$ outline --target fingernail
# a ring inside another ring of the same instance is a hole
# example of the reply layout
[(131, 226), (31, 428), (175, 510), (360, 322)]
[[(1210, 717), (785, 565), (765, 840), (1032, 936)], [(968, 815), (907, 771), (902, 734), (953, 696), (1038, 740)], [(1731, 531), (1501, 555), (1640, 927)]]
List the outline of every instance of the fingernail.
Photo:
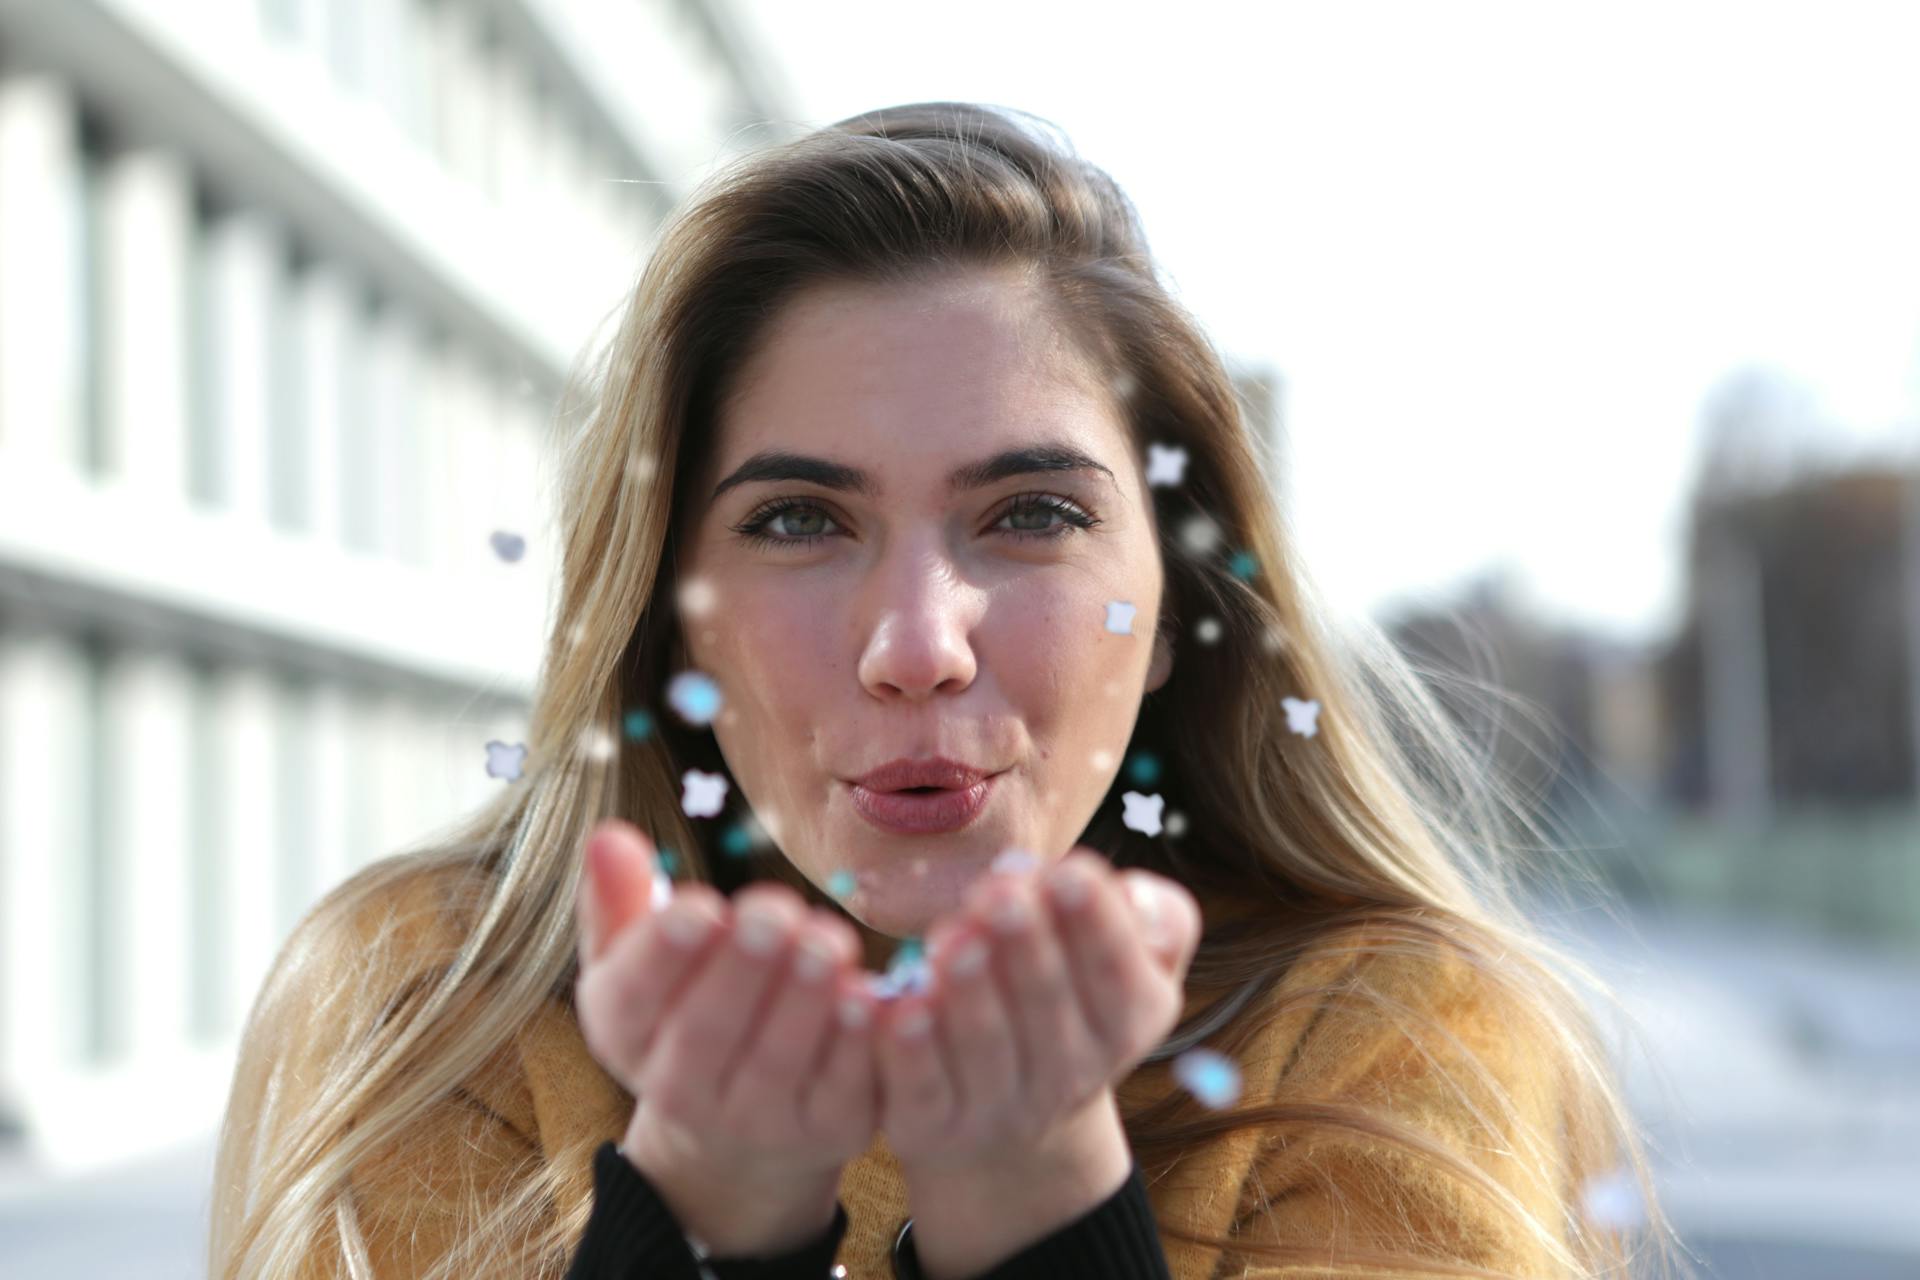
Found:
[(1009, 896), (998, 901), (991, 910), (990, 920), (999, 931), (1010, 933), (1021, 929), (1029, 919), (1025, 902), (1017, 897)]
[(1063, 906), (1072, 909), (1082, 905), (1088, 900), (1089, 890), (1085, 870), (1078, 865), (1069, 864), (1057, 867), (1049, 874), (1048, 885), (1054, 899)]
[(669, 940), (684, 947), (691, 947), (700, 943), (707, 935), (712, 923), (709, 917), (691, 910), (670, 908), (661, 915), (661, 926)]
[(868, 1013), (866, 1005), (856, 996), (849, 995), (842, 998), (839, 1005), (839, 1015), (841, 1023), (849, 1029), (860, 1029), (868, 1023)]
[(780, 934), (780, 926), (777, 919), (760, 908), (751, 905), (742, 908), (737, 918), (736, 937), (741, 947), (752, 955), (763, 956), (770, 954), (778, 945)]
[(797, 976), (806, 981), (814, 981), (825, 975), (832, 968), (835, 957), (822, 941), (808, 936), (798, 945), (794, 959), (794, 968)]
[(918, 1038), (924, 1036), (930, 1028), (932, 1019), (926, 1007), (922, 1006), (909, 1010), (893, 1023), (896, 1034), (903, 1038)]
[(963, 945), (955, 954), (949, 966), (950, 972), (962, 976), (971, 976), (978, 973), (984, 968), (989, 949), (983, 940), (975, 938)]
[(1145, 881), (1131, 876), (1128, 882), (1129, 896), (1141, 918), (1150, 938), (1157, 941), (1164, 935), (1165, 923), (1164, 913), (1157, 893)]

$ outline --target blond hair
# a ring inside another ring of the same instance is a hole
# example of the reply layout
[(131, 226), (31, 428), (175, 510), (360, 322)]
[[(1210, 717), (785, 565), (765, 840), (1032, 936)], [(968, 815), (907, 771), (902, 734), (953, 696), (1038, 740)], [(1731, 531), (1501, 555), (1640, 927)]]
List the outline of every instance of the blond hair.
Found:
[[(214, 1275), (370, 1274), (350, 1183), (411, 1142), (421, 1117), (481, 1072), (512, 1069), (500, 1052), (550, 998), (569, 999), (576, 958), (573, 910), (585, 833), (605, 815), (627, 817), (679, 855), (678, 875), (730, 889), (752, 876), (776, 876), (827, 903), (782, 857), (718, 857), (679, 809), (676, 781), (685, 768), (723, 768), (714, 738), (660, 715), (658, 731), (634, 742), (622, 730), (629, 709), (656, 706), (678, 659), (675, 552), (693, 512), (687, 481), (701, 469), (742, 362), (782, 303), (816, 283), (920, 281), (938, 273), (988, 268), (1021, 272), (1122, 405), (1133, 441), (1181, 445), (1190, 456), (1183, 485), (1155, 490), (1170, 623), (1219, 620), (1208, 662), (1187, 661), (1142, 705), (1135, 738), (1153, 749), (1187, 824), (1179, 837), (1122, 832), (1118, 779), (1082, 838), (1121, 865), (1150, 868), (1204, 892), (1271, 907), (1206, 934), (1189, 984), (1237, 993), (1168, 1039), (1161, 1060), (1204, 1037), (1223, 1049), (1246, 1043), (1273, 1009), (1258, 998), (1316, 940), (1353, 925), (1410, 957), (1463, 957), (1500, 992), (1553, 1067), (1561, 1117), (1555, 1132), (1521, 1132), (1513, 1159), (1565, 1211), (1546, 1221), (1477, 1166), (1388, 1114), (1299, 1099), (1213, 1113), (1182, 1097), (1129, 1118), (1129, 1139), (1150, 1182), (1195, 1145), (1247, 1126), (1289, 1126), (1302, 1137), (1367, 1135), (1490, 1195), (1566, 1274), (1625, 1274), (1635, 1251), (1627, 1233), (1589, 1224), (1570, 1201), (1590, 1180), (1630, 1169), (1666, 1260), (1668, 1235), (1637, 1133), (1592, 1021), (1567, 975), (1605, 995), (1601, 981), (1529, 922), (1521, 890), (1529, 873), (1551, 888), (1537, 822), (1435, 701), (1430, 685), (1448, 676), (1417, 669), (1369, 622), (1336, 623), (1298, 559), (1231, 378), (1201, 330), (1157, 278), (1135, 210), (1111, 179), (1020, 113), (952, 102), (878, 110), (750, 154), (712, 176), (666, 225), (613, 334), (562, 409), (586, 408), (562, 455), (560, 594), (532, 709), (526, 774), (455, 829), (360, 871), (313, 907), (285, 944), (249, 1018), (218, 1152), (211, 1244)], [(505, 1172), (512, 1193), (484, 1200), (458, 1168), (447, 1170), (432, 1275), (561, 1275), (591, 1207), (587, 1149), (541, 1160), (526, 1148), (471, 1149), (462, 1158)], [(1248, 1254), (1355, 1275), (1499, 1274), (1437, 1257), (1411, 1240), (1332, 1263), (1325, 1248), (1235, 1240)], [(1321, 704), (1314, 736), (1291, 731), (1281, 707), (1288, 696)], [(611, 759), (583, 747), (593, 736), (620, 744)], [(1198, 518), (1218, 537), (1184, 537)], [(1499, 1089), (1472, 1105), (1508, 1107)]]

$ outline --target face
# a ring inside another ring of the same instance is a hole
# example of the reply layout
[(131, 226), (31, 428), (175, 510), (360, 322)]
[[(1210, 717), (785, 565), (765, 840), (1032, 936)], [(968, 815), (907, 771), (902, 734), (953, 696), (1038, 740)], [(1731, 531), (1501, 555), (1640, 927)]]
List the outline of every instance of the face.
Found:
[[(1117, 776), (1144, 694), (1167, 680), (1172, 654), (1154, 638), (1164, 582), (1150, 493), (1116, 403), (1017, 279), (973, 273), (913, 287), (834, 285), (803, 295), (781, 314), (722, 413), (709, 470), (682, 499), (696, 505), (680, 557), (680, 635), (687, 661), (716, 680), (724, 701), (713, 728), (734, 784), (790, 862), (866, 927), (894, 939), (923, 932), (1004, 849), (1020, 848), (1049, 863), (1068, 852)], [(984, 803), (955, 830), (904, 832), (866, 815), (855, 780), (891, 760), (943, 756), (989, 773)], [(1035, 470), (1031, 460), (976, 476), (962, 469), (1029, 449), (1084, 466)], [(825, 468), (748, 464), (769, 452), (820, 460)]]

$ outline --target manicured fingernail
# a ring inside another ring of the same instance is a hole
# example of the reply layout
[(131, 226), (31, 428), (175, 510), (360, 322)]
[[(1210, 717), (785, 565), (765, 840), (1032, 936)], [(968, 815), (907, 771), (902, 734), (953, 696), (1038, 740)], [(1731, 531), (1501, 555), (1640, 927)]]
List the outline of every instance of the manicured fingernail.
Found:
[(1129, 896), (1139, 915), (1150, 939), (1156, 941), (1163, 939), (1166, 927), (1165, 915), (1157, 894), (1141, 879), (1130, 877), (1128, 883)]
[(794, 960), (794, 969), (798, 977), (806, 981), (815, 981), (831, 970), (835, 957), (824, 942), (811, 937), (802, 940), (796, 949)]
[(711, 927), (711, 918), (701, 913), (686, 909), (677, 909), (669, 907), (661, 916), (661, 926), (669, 940), (683, 947), (694, 947), (705, 939)]
[(1025, 926), (1029, 918), (1027, 907), (1024, 901), (1017, 897), (1010, 896), (1001, 899), (992, 906), (990, 918), (995, 928), (1006, 933), (1016, 932)]
[(978, 938), (974, 938), (960, 948), (955, 954), (949, 967), (949, 971), (960, 976), (972, 976), (978, 973), (984, 968), (988, 954), (988, 948), (985, 942)]
[(1049, 875), (1048, 882), (1049, 889), (1055, 901), (1070, 909), (1079, 907), (1088, 900), (1089, 888), (1085, 869), (1077, 865), (1063, 865), (1054, 869)]
[(736, 926), (736, 937), (742, 949), (755, 956), (766, 956), (774, 951), (779, 941), (780, 929), (777, 919), (760, 908), (746, 905), (738, 914)]
[(931, 1016), (926, 1007), (922, 1006), (910, 1010), (903, 1015), (893, 1024), (896, 1034), (903, 1038), (918, 1038), (925, 1035), (931, 1026)]

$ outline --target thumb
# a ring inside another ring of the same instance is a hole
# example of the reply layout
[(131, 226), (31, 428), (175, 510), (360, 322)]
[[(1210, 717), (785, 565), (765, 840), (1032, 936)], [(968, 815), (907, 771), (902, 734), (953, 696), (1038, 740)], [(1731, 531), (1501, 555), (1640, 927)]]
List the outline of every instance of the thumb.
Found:
[(653, 843), (633, 824), (617, 819), (605, 819), (594, 828), (587, 838), (580, 910), (582, 963), (598, 957), (612, 939), (630, 923), (655, 908), (656, 880), (665, 884), (665, 893), (671, 893), (671, 881), (656, 873)]

